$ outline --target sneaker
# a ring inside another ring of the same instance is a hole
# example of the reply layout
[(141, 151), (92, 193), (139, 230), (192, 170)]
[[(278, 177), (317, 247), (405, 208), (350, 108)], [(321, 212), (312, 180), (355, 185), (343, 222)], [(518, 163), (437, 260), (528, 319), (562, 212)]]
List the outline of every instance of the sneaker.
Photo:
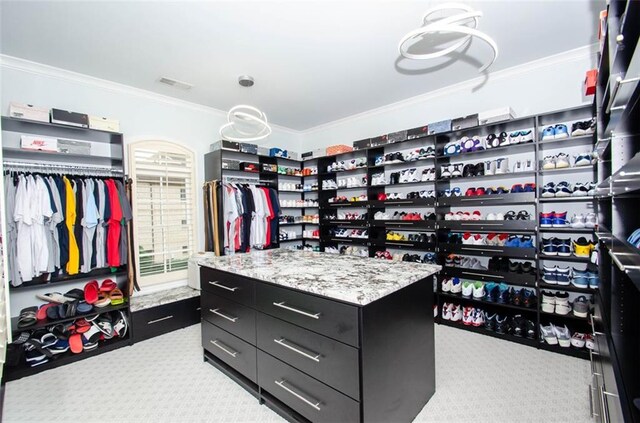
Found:
[(508, 316), (501, 317), (500, 315), (496, 316), (496, 322), (495, 329), (496, 333), (503, 334), (508, 334), (510, 329), (509, 325), (510, 321)]
[(575, 229), (582, 229), (586, 227), (586, 219), (584, 215), (582, 214), (574, 214), (574, 215), (571, 220), (571, 227)]
[(594, 229), (597, 225), (597, 218), (595, 214), (596, 213), (588, 213), (585, 217), (585, 228), (592, 229)]
[(442, 316), (441, 316), (443, 320), (451, 320), (453, 304), (448, 303), (444, 302), (442, 306)]
[(589, 278), (589, 288), (592, 289), (598, 289), (599, 287), (599, 282), (600, 282), (598, 274), (594, 272), (588, 272)]
[(535, 323), (534, 322), (530, 320), (526, 320), (525, 322), (526, 334), (526, 338), (529, 339), (535, 339), (536, 335), (535, 327), (536, 327)]
[(593, 336), (591, 334), (587, 333), (586, 335), (585, 333), (585, 344), (586, 348), (590, 350), (594, 350), (595, 347), (594, 342)]
[(547, 156), (543, 158), (542, 167), (543, 170), (548, 170), (557, 168), (556, 167), (556, 158), (552, 156)]
[(473, 298), (478, 300), (482, 299), (485, 295), (485, 287), (484, 289), (485, 284), (481, 282), (478, 281), (473, 284)]
[(556, 156), (555, 161), (555, 168), (558, 169), (564, 168), (568, 168), (570, 167), (570, 163), (569, 156), (563, 153), (560, 153)]
[(549, 313), (553, 313), (555, 309), (555, 295), (553, 292), (549, 291), (542, 291), (541, 293), (542, 299), (541, 304), (541, 308), (542, 312)]
[(523, 336), (525, 329), (525, 320), (522, 315), (518, 315), (514, 316), (511, 322), (511, 332), (514, 336), (521, 337)]
[(555, 139), (555, 128), (552, 126), (548, 126), (550, 127), (545, 128), (542, 133), (542, 141), (548, 140)]
[(579, 183), (575, 183), (573, 189), (572, 196), (575, 197), (579, 197), (588, 196), (589, 188), (588, 184)]
[(472, 324), (474, 319), (475, 309), (476, 308), (470, 307), (464, 307), (463, 310), (462, 317), (462, 321), (464, 325), (468, 326)]
[(441, 284), (441, 291), (444, 292), (449, 292), (451, 291), (452, 283), (452, 279), (448, 278), (447, 278), (443, 280)]
[(529, 308), (531, 307), (535, 307), (537, 304), (537, 297), (535, 293), (535, 290), (531, 289), (524, 289), (522, 302), (524, 306)]
[(554, 241), (555, 241), (555, 238), (542, 238), (542, 250), (543, 254), (553, 256), (557, 255), (557, 246)]
[(455, 277), (451, 279), (451, 285), (450, 292), (453, 294), (457, 294), (461, 293), (462, 288), (462, 284), (459, 278)]
[(545, 265), (544, 267), (543, 265), (543, 272), (542, 279), (545, 283), (549, 284), (556, 285), (558, 280), (557, 271), (558, 267), (557, 266), (551, 267)]
[(566, 257), (571, 256), (571, 239), (560, 239), (556, 238), (555, 243), (555, 244), (557, 251), (557, 255), (559, 256)]
[(576, 257), (581, 257), (588, 258), (591, 254), (594, 244), (589, 241), (587, 241), (585, 237), (581, 237), (573, 242), (574, 253)]
[(533, 240), (531, 236), (529, 235), (522, 235), (519, 240), (520, 248), (534, 248)]
[(498, 301), (500, 292), (498, 283), (493, 282), (487, 282), (484, 287), (485, 291), (485, 301), (492, 302), (496, 302)]
[(476, 309), (472, 324), (475, 327), (479, 327), (484, 325), (485, 321), (484, 317), (484, 313), (482, 310)]
[(489, 160), (482, 162), (482, 166), (484, 167), (484, 175), (494, 175), (495, 173), (496, 167), (496, 163), (493, 161)]
[(508, 158), (500, 158), (496, 160), (496, 165), (495, 174), (505, 174), (509, 172), (509, 167)]
[(554, 183), (553, 182), (549, 182), (543, 187), (541, 195), (542, 198), (551, 198), (555, 197), (556, 193), (556, 188)]
[(528, 159), (524, 161), (524, 171), (527, 172), (531, 172), (535, 171), (534, 161), (530, 159)]
[(556, 276), (556, 280), (557, 284), (563, 286), (567, 286), (570, 284), (571, 276), (571, 268), (567, 267), (562, 268), (558, 266), (557, 265), (555, 270)]
[(522, 161), (518, 161), (514, 164), (512, 172), (515, 173), (521, 172), (524, 171), (524, 167)]
[(585, 346), (586, 342), (586, 335), (583, 333), (575, 332), (571, 338), (571, 346), (575, 347), (576, 348), (582, 348)]
[(552, 227), (556, 228), (560, 228), (568, 226), (568, 223), (566, 219), (567, 215), (567, 214), (566, 210), (565, 212), (554, 212), (553, 214)]
[(574, 300), (573, 307), (573, 312), (574, 316), (583, 318), (587, 318), (590, 307), (589, 303), (587, 299), (583, 294)]
[(572, 271), (572, 275), (571, 284), (576, 287), (581, 288), (589, 288), (590, 276), (590, 272), (580, 270), (573, 268)]
[(511, 296), (511, 288), (507, 285), (503, 283), (500, 283), (499, 288), (499, 292), (498, 303), (503, 304), (508, 304), (510, 300)]
[(596, 190), (596, 184), (593, 182), (589, 182), (588, 185), (588, 191), (587, 195), (590, 196), (595, 196)]
[(569, 330), (566, 325), (561, 328), (554, 325), (550, 325), (552, 326), (557, 339), (558, 343), (560, 347), (567, 348), (571, 346), (571, 334)]
[(577, 167), (586, 166), (590, 166), (592, 163), (592, 157), (591, 153), (583, 153), (576, 156), (575, 161), (575, 166)]
[(555, 139), (561, 139), (568, 138), (568, 129), (566, 125), (562, 124), (557, 124), (559, 125), (555, 125)]
[(497, 314), (491, 314), (485, 313), (484, 317), (485, 323), (485, 329), (489, 331), (495, 331)]
[(552, 345), (556, 345), (559, 343), (552, 325), (546, 326), (540, 325), (540, 333), (541, 337), (547, 344)]
[(571, 187), (569, 183), (565, 181), (561, 182), (556, 185), (556, 190), (555, 197), (561, 198), (566, 197), (571, 197), (572, 195), (572, 191)]
[(568, 315), (572, 310), (571, 306), (569, 302), (569, 294), (566, 292), (555, 292), (555, 306), (554, 313), (560, 315)]
[(554, 216), (555, 216), (555, 212), (543, 213), (545, 212), (540, 212), (540, 220), (539, 218), (541, 228), (549, 228), (553, 226)]
[(469, 281), (465, 281), (462, 285), (462, 291), (461, 289), (462, 296), (468, 298), (472, 297), (473, 291), (474, 285), (473, 287), (473, 282)]

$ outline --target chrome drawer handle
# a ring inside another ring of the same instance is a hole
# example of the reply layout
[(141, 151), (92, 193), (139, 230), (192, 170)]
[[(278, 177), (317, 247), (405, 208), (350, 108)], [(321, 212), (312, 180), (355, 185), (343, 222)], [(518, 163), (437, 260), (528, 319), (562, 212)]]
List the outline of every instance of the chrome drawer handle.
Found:
[(153, 320), (147, 322), (147, 324), (151, 324), (158, 323), (158, 322), (170, 319), (174, 317), (173, 315), (168, 315), (170, 316), (165, 316), (165, 317)]
[(212, 343), (212, 344), (231, 356), (235, 358), (237, 356), (238, 352), (234, 351), (229, 348), (225, 346), (216, 339), (216, 340), (209, 341)]
[(310, 354), (299, 349), (293, 346), (286, 343), (286, 339), (285, 338), (281, 338), (279, 339), (274, 339), (274, 342), (282, 346), (303, 356), (316, 362), (320, 362), (319, 358), (321, 357), (321, 354), (313, 352)]
[(314, 314), (301, 310), (291, 307), (286, 305), (284, 301), (280, 302), (273, 302), (273, 305), (293, 312), (309, 317), (316, 319), (320, 319), (320, 314), (319, 312)]
[(318, 411), (320, 411), (320, 401), (316, 401), (315, 399), (309, 400), (286, 386), (283, 384), (287, 381), (283, 379), (284, 380), (278, 381), (274, 381), (276, 385), (277, 385), (286, 391)]
[(231, 317), (223, 313), (219, 312), (219, 309), (210, 309), (210, 313), (211, 312), (221, 317), (234, 323), (238, 320), (238, 317)]
[(220, 288), (233, 292), (234, 292), (239, 289), (238, 287), (234, 287), (232, 288), (221, 284), (216, 281), (209, 281), (209, 284), (213, 285)]

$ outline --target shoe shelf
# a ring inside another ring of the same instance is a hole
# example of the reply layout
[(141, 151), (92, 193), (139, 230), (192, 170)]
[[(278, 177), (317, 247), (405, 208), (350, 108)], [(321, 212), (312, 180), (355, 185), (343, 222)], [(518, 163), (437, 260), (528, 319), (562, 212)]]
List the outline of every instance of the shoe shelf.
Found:
[(280, 238), (279, 243), (295, 242), (298, 241), (303, 241), (306, 239), (303, 237), (295, 237), (297, 238), (281, 239)]
[(538, 256), (539, 260), (556, 261), (572, 262), (583, 263), (589, 263), (590, 261), (589, 257), (585, 257), (567, 256), (549, 255), (540, 253)]
[(373, 240), (371, 243), (372, 246), (393, 248), (418, 250), (427, 251), (435, 251), (437, 244), (435, 243), (425, 243), (409, 241), (401, 241), (379, 240)]
[(318, 240), (325, 243), (344, 243), (368, 246), (371, 244), (368, 238), (353, 238), (343, 237), (345, 238), (337, 237), (331, 237), (327, 238), (323, 238)]
[(69, 351), (54, 356), (46, 363), (32, 367), (23, 362), (16, 366), (12, 366), (5, 364), (3, 377), (3, 381), (7, 382), (23, 378), (29, 376), (54, 368), (58, 367), (104, 353), (114, 350), (121, 347), (131, 345), (132, 343), (129, 333), (123, 338), (115, 338), (108, 340), (100, 341), (98, 347), (89, 351), (84, 351), (78, 354), (73, 353)]
[(522, 231), (535, 231), (538, 223), (534, 220), (504, 220), (500, 221), (496, 220), (469, 220), (465, 221), (447, 220), (439, 220), (438, 223), (439, 228), (449, 229), (453, 230), (475, 232), (480, 231), (499, 232)]
[(577, 287), (573, 285), (567, 285), (549, 284), (543, 281), (538, 281), (538, 288), (542, 290), (546, 290), (565, 291), (570, 292), (590, 294), (593, 294), (598, 290), (590, 288), (585, 288)]
[(351, 227), (358, 228), (365, 227), (369, 226), (369, 220), (323, 220), (322, 225), (332, 226)]
[(589, 350), (585, 348), (578, 349), (572, 346), (570, 347), (561, 347), (558, 345), (550, 345), (545, 342), (537, 342), (537, 347), (540, 349), (565, 355), (567, 355), (587, 360), (589, 359)]
[(347, 207), (366, 208), (370, 202), (366, 201), (357, 201), (355, 202), (349, 202), (327, 203), (323, 204), (319, 207), (326, 208), (338, 208)]
[[(557, 139), (540, 140), (538, 143), (539, 146), (543, 146), (552, 145), (559, 143), (565, 144), (570, 143), (577, 145), (586, 144), (594, 144), (594, 134), (586, 134), (588, 135), (583, 135)], [(556, 148), (564, 147), (564, 145), (561, 145)]]
[(492, 302), (471, 297), (464, 297), (460, 294), (454, 294), (443, 292), (439, 292), (438, 295), (443, 298), (454, 302), (458, 301), (466, 303), (471, 303), (480, 305), (480, 309), (484, 306), (492, 308), (495, 307), (510, 309), (530, 313), (537, 313), (537, 304), (531, 307), (520, 306), (506, 303)]
[(399, 230), (406, 229), (414, 230), (416, 229), (435, 230), (436, 226), (436, 221), (432, 220), (422, 220), (408, 221), (400, 220), (373, 220), (369, 223), (374, 227), (385, 227), (389, 229), (395, 229)]
[(280, 221), (279, 226), (289, 226), (308, 225), (319, 225), (319, 223), (305, 222), (281, 222)]
[(541, 319), (557, 319), (571, 321), (575, 321), (582, 322), (590, 324), (589, 314), (586, 318), (584, 317), (580, 317), (576, 316), (571, 313), (564, 315), (553, 313), (548, 313), (540, 310)]
[(620, 195), (633, 193), (640, 190), (640, 153), (637, 153), (634, 157), (627, 162), (621, 168), (602, 183), (598, 185), (598, 188), (608, 189), (610, 196), (620, 196)]
[(575, 197), (571, 197), (549, 198), (539, 198), (538, 201), (542, 203), (550, 203), (573, 202), (589, 202), (596, 201), (596, 198), (593, 196), (579, 196)]
[(506, 154), (508, 150), (508, 152), (519, 150), (522, 150), (528, 147), (533, 148), (535, 147), (535, 143), (531, 141), (528, 142), (512, 144), (476, 151), (462, 153), (451, 155), (439, 155), (436, 157), (440, 160), (447, 160), (464, 159), (468, 157), (473, 157), (486, 154), (499, 153)]
[(441, 243), (439, 246), (441, 250), (453, 253), (491, 257), (497, 255), (506, 256), (512, 258), (536, 259), (536, 248), (505, 247), (503, 246), (477, 245)]
[(281, 209), (301, 209), (310, 208), (319, 208), (319, 206), (280, 206)]
[(18, 324), (19, 316), (13, 317), (11, 320), (12, 333), (17, 334), (26, 331), (30, 331), (43, 328), (61, 323), (70, 322), (82, 318), (86, 318), (113, 311), (128, 309), (129, 305), (127, 299), (124, 303), (116, 306), (111, 305), (100, 308), (94, 308), (91, 312), (87, 313), (74, 315), (75, 316), (60, 319), (50, 320), (51, 319), (39, 320), (36, 324), (22, 328), (18, 328)]
[(533, 171), (524, 171), (522, 172), (509, 172), (501, 174), (487, 175), (471, 176), (463, 177), (465, 176), (446, 178), (441, 178), (437, 179), (437, 183), (455, 183), (458, 181), (467, 181), (479, 179), (482, 180), (500, 179), (511, 178), (518, 178), (528, 176), (535, 176), (537, 172)]
[(592, 233), (597, 229), (593, 228), (590, 229), (588, 228), (541, 228), (540, 227), (539, 232), (544, 233)]
[(345, 173), (349, 173), (364, 170), (366, 171), (368, 167), (366, 166), (362, 166), (360, 167), (356, 167), (356, 168), (338, 171), (328, 172), (318, 172), (318, 175), (309, 175), (312, 176), (322, 176), (333, 175), (337, 175)]
[(541, 174), (568, 173), (571, 172), (578, 172), (588, 170), (593, 171), (594, 165), (587, 165), (583, 166), (576, 166), (557, 169), (540, 169), (538, 172)]
[(10, 290), (23, 290), (31, 288), (41, 288), (45, 286), (62, 284), (82, 280), (80, 281), (85, 281), (85, 279), (96, 279), (104, 277), (113, 277), (113, 278), (127, 275), (126, 266), (116, 268), (115, 272), (110, 268), (95, 269), (91, 272), (74, 275), (67, 275), (56, 277), (52, 277), (51, 280), (47, 281), (42, 277), (36, 278), (28, 282), (24, 282), (18, 286), (9, 286)]
[(339, 191), (358, 190), (367, 190), (368, 188), (368, 186), (359, 186), (355, 187), (341, 187), (335, 188), (323, 189), (322, 191), (326, 192), (331, 191)]
[(283, 190), (279, 189), (278, 192), (279, 193), (301, 193), (308, 192), (310, 191), (298, 190)]
[(487, 206), (512, 205), (519, 204), (533, 204), (536, 200), (536, 196), (534, 192), (520, 193), (476, 196), (444, 197), (438, 197), (438, 207), (464, 207)]
[(519, 337), (509, 334), (501, 334), (494, 331), (490, 331), (482, 327), (475, 327), (471, 325), (464, 325), (461, 321), (457, 322), (453, 322), (449, 320), (441, 319), (441, 324), (481, 334), (526, 345), (534, 347), (538, 344), (537, 340), (524, 337)]
[(394, 167), (399, 165), (403, 165), (408, 167), (415, 166), (420, 166), (424, 165), (420, 162), (429, 162), (433, 163), (436, 159), (433, 157), (427, 157), (429, 158), (418, 159), (420, 160), (409, 161), (401, 162), (403, 161), (386, 163), (375, 165), (369, 165), (367, 169), (382, 169), (390, 167)]
[(393, 184), (370, 185), (369, 188), (376, 188), (395, 187), (403, 186), (422, 185), (428, 184), (432, 185), (436, 182), (432, 180), (430, 181), (418, 181), (408, 182)]
[(431, 207), (435, 207), (437, 201), (433, 198), (420, 198), (418, 199), (404, 199), (377, 201), (379, 200), (368, 201), (372, 208), (397, 207), (407, 207), (414, 206)]
[(627, 241), (611, 236), (610, 245), (604, 244), (607, 254), (611, 257), (613, 264), (619, 271), (627, 275), (639, 291), (640, 289), (640, 249), (636, 248)]
[(525, 286), (535, 286), (536, 274), (525, 274), (513, 272), (505, 272), (481, 269), (471, 269), (456, 267), (452, 267), (444, 265), (442, 270), (443, 274), (453, 277), (457, 277), (472, 280), (477, 280), (499, 282), (503, 282), (514, 285)]

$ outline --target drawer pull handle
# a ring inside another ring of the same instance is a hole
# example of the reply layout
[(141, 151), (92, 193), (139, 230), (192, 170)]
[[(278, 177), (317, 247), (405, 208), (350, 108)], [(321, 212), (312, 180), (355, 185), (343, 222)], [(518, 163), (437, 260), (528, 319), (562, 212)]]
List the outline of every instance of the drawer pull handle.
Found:
[(147, 324), (152, 324), (156, 323), (173, 318), (174, 317), (173, 315), (169, 315), (158, 319), (152, 320), (147, 322)]
[(309, 400), (303, 396), (296, 392), (290, 388), (284, 385), (286, 381), (284, 379), (280, 381), (275, 381), (276, 386), (277, 385), (286, 391), (304, 402), (313, 408), (318, 411), (320, 411), (320, 402), (313, 399)]
[(233, 292), (234, 292), (239, 289), (238, 287), (234, 287), (232, 288), (219, 283), (217, 282), (219, 281), (209, 281), (209, 284), (213, 285), (220, 288)]
[(285, 338), (282, 338), (278, 339), (274, 339), (274, 342), (282, 346), (303, 356), (316, 362), (320, 362), (319, 358), (321, 357), (321, 354), (313, 352), (311, 354), (301, 350), (285, 342), (286, 340)]
[(238, 317), (231, 317), (225, 314), (220, 312), (219, 309), (210, 309), (210, 313), (211, 312), (221, 317), (234, 323), (238, 320)]
[(273, 302), (273, 305), (302, 315), (316, 319), (320, 319), (320, 314), (319, 312), (314, 314), (301, 310), (291, 307), (286, 305), (284, 301), (282, 302)]
[(237, 356), (238, 352), (232, 350), (226, 346), (216, 339), (209, 342), (213, 343), (212, 344), (231, 356), (235, 358)]

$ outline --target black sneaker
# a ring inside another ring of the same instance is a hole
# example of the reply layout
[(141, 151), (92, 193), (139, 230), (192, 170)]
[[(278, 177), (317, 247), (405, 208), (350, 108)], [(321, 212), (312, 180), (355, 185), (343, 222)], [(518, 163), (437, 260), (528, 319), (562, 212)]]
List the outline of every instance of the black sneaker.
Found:
[(490, 331), (494, 331), (496, 327), (496, 320), (497, 314), (493, 313), (495, 314), (490, 315), (487, 313), (485, 313), (485, 329), (489, 330)]
[(530, 320), (526, 320), (525, 323), (525, 328), (526, 338), (529, 339), (535, 339), (536, 335), (536, 329), (535, 331), (536, 325)]
[(510, 299), (512, 305), (521, 306), (523, 302), (524, 289), (520, 288), (522, 289), (517, 289), (513, 291), (513, 294)]
[(501, 257), (497, 256), (495, 256), (491, 258), (488, 263), (488, 270), (495, 271), (500, 271), (500, 269)]
[(508, 334), (510, 330), (510, 320), (508, 316), (503, 316), (497, 315), (496, 317), (495, 332), (501, 334)]
[(520, 315), (516, 315), (513, 319), (510, 326), (511, 326), (511, 332), (514, 336), (523, 337), (523, 336), (526, 331), (526, 326), (525, 328), (526, 323), (524, 318)]

